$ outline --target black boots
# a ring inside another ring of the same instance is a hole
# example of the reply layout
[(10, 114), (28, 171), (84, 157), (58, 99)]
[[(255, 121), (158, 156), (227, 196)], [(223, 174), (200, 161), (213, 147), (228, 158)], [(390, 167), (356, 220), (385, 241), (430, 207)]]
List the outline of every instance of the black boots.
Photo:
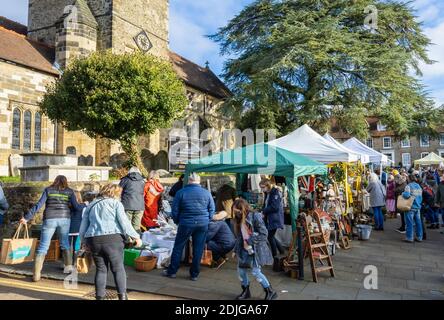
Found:
[(124, 294), (118, 294), (118, 299), (121, 300), (128, 300), (128, 297), (126, 293)]
[(274, 300), (276, 299), (278, 295), (277, 294), (272, 288), (271, 286), (269, 287), (264, 289), (264, 290), (266, 294), (264, 301), (265, 300)]
[(237, 296), (236, 300), (245, 300), (251, 298), (251, 294), (250, 291), (249, 286), (242, 286), (243, 291), (242, 292), (239, 296)]

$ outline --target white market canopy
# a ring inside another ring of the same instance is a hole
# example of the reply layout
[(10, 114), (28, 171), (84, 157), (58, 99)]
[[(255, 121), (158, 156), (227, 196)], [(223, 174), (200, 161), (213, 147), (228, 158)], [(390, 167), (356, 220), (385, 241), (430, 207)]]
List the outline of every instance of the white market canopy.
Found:
[[(337, 147), (351, 154), (352, 154), (356, 153), (356, 152), (346, 147), (340, 143), (330, 135), (327, 133), (322, 137), (333, 144)], [(365, 154), (361, 154), (357, 153), (358, 154), (360, 159), (361, 163), (366, 164), (370, 162), (370, 158), (369, 155)]]
[(432, 152), (432, 153), (421, 159), (415, 161), (415, 165), (438, 165), (444, 163), (444, 158), (443, 158)]
[(355, 152), (350, 152), (346, 151), (342, 148), (340, 148), (325, 139), (311, 128), (307, 125), (304, 125), (288, 135), (276, 140), (267, 143), (272, 146), (281, 148), (295, 153), (300, 154), (322, 163), (327, 164), (338, 162), (356, 162), (360, 160), (360, 156)]
[(344, 146), (349, 149), (360, 154), (367, 155), (369, 156), (369, 159), (371, 163), (378, 164), (388, 164), (390, 161), (387, 156), (369, 147), (354, 137), (350, 139), (343, 143), (343, 147)]

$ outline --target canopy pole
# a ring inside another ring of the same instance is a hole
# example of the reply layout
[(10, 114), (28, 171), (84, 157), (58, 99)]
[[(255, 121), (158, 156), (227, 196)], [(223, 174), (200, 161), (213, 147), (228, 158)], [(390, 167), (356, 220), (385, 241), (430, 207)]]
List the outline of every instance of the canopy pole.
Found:
[(298, 181), (298, 177), (286, 177), (287, 187), (288, 185), (288, 191), (290, 206), (290, 211), (292, 222), (292, 231), (295, 232), (296, 230), (297, 225), (296, 224), (296, 220), (299, 214), (299, 200), (300, 194), (299, 196)]

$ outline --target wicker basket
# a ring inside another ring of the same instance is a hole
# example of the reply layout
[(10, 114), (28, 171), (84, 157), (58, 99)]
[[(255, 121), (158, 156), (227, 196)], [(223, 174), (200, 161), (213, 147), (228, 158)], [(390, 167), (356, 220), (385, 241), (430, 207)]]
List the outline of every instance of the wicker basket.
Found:
[[(55, 262), (59, 260), (60, 258), (60, 245), (59, 240), (52, 240), (46, 256), (45, 259), (46, 262)], [(39, 247), (40, 241), (38, 241), (37, 244), (37, 248)]]
[(138, 258), (134, 260), (135, 269), (140, 272), (147, 272), (151, 271), (156, 268), (157, 262), (157, 257), (153, 256), (146, 256), (142, 257), (138, 257)]

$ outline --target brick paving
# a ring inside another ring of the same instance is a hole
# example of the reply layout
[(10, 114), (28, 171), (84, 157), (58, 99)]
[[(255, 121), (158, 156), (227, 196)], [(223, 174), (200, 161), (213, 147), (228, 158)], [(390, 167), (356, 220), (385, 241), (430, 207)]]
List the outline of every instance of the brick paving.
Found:
[[(264, 270), (273, 286), (279, 293), (279, 300), (323, 300), (327, 299), (338, 300), (444, 300), (444, 236), (438, 230), (428, 230), (428, 240), (421, 243), (410, 244), (402, 242), (404, 236), (394, 231), (399, 225), (399, 221), (387, 220), (384, 232), (372, 232), (371, 240), (363, 242), (357, 240), (353, 241), (351, 250), (338, 250), (333, 258), (336, 274), (335, 278), (327, 277), (328, 273), (320, 275), (318, 283), (312, 282), (308, 260), (305, 265), (305, 280), (292, 279), (284, 273), (274, 273), (269, 266)], [(231, 261), (218, 270), (203, 268), (198, 282), (189, 281), (187, 267), (181, 267), (177, 279), (166, 279), (161, 276), (161, 269), (146, 273), (136, 272), (133, 268), (127, 267), (129, 290), (198, 300), (202, 299), (229, 300), (236, 296), (240, 291), (235, 262)], [(368, 265), (376, 266), (378, 271), (378, 290), (365, 290), (364, 285), (364, 268)], [(0, 266), (1, 271), (31, 275), (32, 263), (15, 266)], [(63, 279), (59, 264), (45, 264), (43, 275), (53, 279)], [(254, 298), (261, 299), (264, 294), (259, 285), (252, 280), (252, 293)], [(93, 283), (94, 273), (80, 276), (80, 282)], [(113, 287), (113, 281), (110, 275), (109, 285)]]

